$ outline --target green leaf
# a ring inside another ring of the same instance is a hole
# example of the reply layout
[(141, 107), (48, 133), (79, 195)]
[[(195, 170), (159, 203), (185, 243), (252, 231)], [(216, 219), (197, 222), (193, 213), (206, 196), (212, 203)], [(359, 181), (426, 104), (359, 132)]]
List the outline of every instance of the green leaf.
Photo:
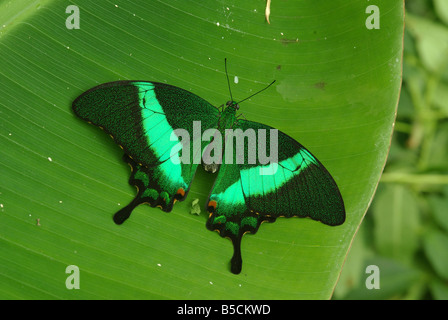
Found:
[(417, 200), (414, 194), (407, 186), (399, 185), (386, 185), (382, 192), (378, 192), (373, 209), (375, 246), (379, 253), (385, 257), (394, 258), (402, 262), (410, 264), (414, 254), (418, 247), (418, 240), (417, 236), (420, 225), (420, 215)]
[(442, 82), (439, 82), (436, 89), (434, 93), (434, 105), (438, 108), (445, 114), (448, 115), (448, 106), (446, 102), (448, 98), (448, 85)]
[(431, 207), (434, 218), (434, 219), (438, 224), (441, 227), (448, 231), (448, 217), (447, 213), (448, 203), (448, 196), (442, 197), (431, 195), (432, 196), (428, 197), (428, 201)]
[[(121, 298), (170, 299), (326, 299), (331, 296), (351, 242), (371, 200), (387, 156), (400, 87), (403, 26), (403, 1), (375, 1), (380, 10), (381, 29), (366, 29), (366, 3), (357, 0), (317, 1), (272, 1), (270, 23), (265, 22), (263, 1), (216, 0), (204, 2), (178, 0), (160, 1), (72, 1), (80, 10), (80, 29), (66, 29), (67, 1), (24, 1), (0, 2), (0, 161), (1, 182), (0, 189), (0, 298), (117, 299)], [(212, 176), (198, 173), (186, 202), (175, 205), (171, 214), (141, 205), (123, 226), (113, 224), (112, 215), (134, 198), (135, 190), (128, 185), (129, 169), (121, 160), (122, 152), (102, 131), (76, 118), (71, 111), (71, 102), (84, 91), (100, 83), (122, 79), (139, 79), (164, 82), (184, 88), (219, 106), (229, 98), (224, 69), (224, 58), (228, 59), (230, 78), (238, 77), (238, 83), (231, 83), (233, 97), (242, 99), (276, 79), (275, 86), (242, 104), (241, 110), (246, 118), (278, 128), (299, 141), (321, 160), (337, 181), (346, 204), (347, 220), (341, 227), (330, 227), (309, 219), (279, 219), (273, 224), (263, 224), (257, 234), (245, 236), (242, 243), (243, 271), (238, 277), (229, 271), (232, 243), (205, 228), (206, 211), (197, 216), (189, 214), (191, 199), (198, 198), (204, 206), (213, 182)], [(68, 265), (77, 265), (80, 271), (80, 289), (67, 290), (65, 283)]]
[(360, 277), (360, 281), (361, 285), (347, 295), (344, 299), (351, 300), (382, 300), (400, 297), (411, 285), (419, 282), (422, 277), (421, 273), (413, 267), (402, 264), (393, 259), (390, 259), (379, 256), (375, 256), (365, 261), (366, 266), (376, 266), (380, 276), (377, 278), (379, 289), (374, 288), (370, 289), (366, 287), (366, 281), (370, 282), (369, 276), (373, 273), (368, 273), (364, 272)]
[(418, 17), (411, 14), (406, 14), (406, 21), (407, 27), (416, 40), (416, 46), (421, 60), (424, 66), (429, 70), (437, 74), (444, 74), (446, 78), (448, 75), (448, 60), (447, 56), (448, 50), (448, 29), (445, 25)]
[(443, 21), (448, 25), (448, 2), (443, 0), (434, 0), (434, 2), (435, 10), (440, 19)]
[(448, 236), (447, 234), (437, 230), (432, 230), (426, 234), (423, 240), (424, 250), (428, 259), (438, 275), (448, 281)]
[(430, 288), (431, 292), (435, 299), (440, 300), (448, 300), (448, 284), (445, 282), (435, 279), (430, 284)]
[(372, 256), (372, 253), (366, 243), (365, 224), (362, 224), (358, 231), (355, 239), (352, 244), (346, 260), (334, 293), (334, 298), (338, 299), (342, 299), (348, 295), (352, 291), (361, 287), (365, 287), (366, 269), (367, 265), (366, 262), (367, 258)]

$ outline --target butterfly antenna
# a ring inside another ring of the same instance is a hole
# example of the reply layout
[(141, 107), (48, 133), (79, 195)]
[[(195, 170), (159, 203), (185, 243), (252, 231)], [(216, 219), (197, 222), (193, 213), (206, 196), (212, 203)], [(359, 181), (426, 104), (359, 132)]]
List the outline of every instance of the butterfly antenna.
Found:
[(244, 99), (238, 102), (237, 104), (239, 104), (244, 101), (249, 99), (258, 94), (267, 89), (273, 84), (277, 81), (275, 80), (273, 81), (269, 84), (269, 85), (255, 93)]
[(231, 101), (233, 101), (233, 99), (230, 87), (230, 83), (228, 74), (227, 69), (227, 60), (225, 57), (225, 70), (228, 86), (228, 87), (230, 95)]

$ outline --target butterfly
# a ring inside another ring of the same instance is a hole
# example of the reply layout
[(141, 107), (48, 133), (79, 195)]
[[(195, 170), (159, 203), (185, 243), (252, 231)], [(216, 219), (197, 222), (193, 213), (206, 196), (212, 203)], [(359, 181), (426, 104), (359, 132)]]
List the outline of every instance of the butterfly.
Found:
[[(241, 240), (245, 233), (255, 234), (263, 222), (273, 222), (279, 217), (309, 217), (331, 226), (341, 225), (345, 220), (345, 211), (343, 199), (336, 183), (320, 161), (298, 142), (283, 132), (266, 125), (248, 120), (237, 114), (240, 102), (234, 101), (231, 94), (231, 100), (224, 105), (216, 107), (193, 93), (175, 86), (157, 82), (125, 80), (101, 84), (85, 92), (75, 99), (72, 105), (75, 115), (105, 130), (124, 151), (124, 160), (132, 167), (129, 183), (137, 188), (137, 195), (130, 203), (115, 214), (113, 219), (116, 224), (122, 224), (139, 204), (147, 203), (152, 207), (158, 207), (167, 212), (171, 211), (175, 202), (185, 200), (198, 167), (202, 166), (205, 170), (217, 175), (206, 206), (209, 214), (206, 226), (210, 231), (218, 231), (221, 237), (226, 237), (232, 241), (234, 252), (230, 262), (231, 273), (238, 274), (242, 271)], [(258, 146), (258, 151), (264, 148), (265, 154), (255, 151)], [(227, 82), (230, 88), (226, 65)]]

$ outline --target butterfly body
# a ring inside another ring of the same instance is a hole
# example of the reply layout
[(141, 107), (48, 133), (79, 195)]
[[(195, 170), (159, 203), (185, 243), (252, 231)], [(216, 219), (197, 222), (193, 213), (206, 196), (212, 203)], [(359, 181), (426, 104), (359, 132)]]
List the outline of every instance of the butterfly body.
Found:
[[(240, 107), (233, 101), (227, 101), (225, 108), (223, 104), (219, 113), (216, 131), (213, 133), (213, 137), (210, 144), (206, 146), (202, 159), (202, 163), (204, 170), (208, 172), (213, 173), (217, 172), (220, 166), (223, 161), (222, 154), (224, 153), (224, 149), (225, 139), (227, 135), (226, 130), (232, 129), (238, 127), (237, 122), (236, 112)], [(212, 160), (209, 156), (213, 148), (220, 148), (219, 152), (218, 161)], [(213, 145), (218, 142), (217, 146)], [(219, 141), (215, 140), (219, 137)]]
[(129, 204), (114, 215), (114, 223), (121, 224), (129, 217), (134, 208), (143, 203), (158, 207), (167, 212), (171, 211), (175, 202), (186, 198), (197, 168), (202, 164), (205, 170), (217, 175), (207, 203), (209, 215), (206, 226), (209, 230), (218, 231), (221, 236), (231, 239), (234, 249), (230, 270), (237, 275), (242, 269), (241, 240), (245, 233), (256, 233), (262, 221), (273, 222), (279, 217), (308, 217), (333, 226), (342, 224), (345, 220), (345, 208), (338, 187), (326, 169), (311, 153), (295, 140), (282, 132), (263, 124), (242, 119), (237, 113), (239, 106), (235, 101), (230, 101), (220, 108), (215, 107), (203, 99), (181, 88), (161, 83), (145, 81), (119, 81), (100, 85), (85, 92), (73, 102), (73, 111), (81, 118), (104, 129), (124, 150), (124, 160), (132, 167), (129, 183), (137, 187), (137, 195)]
[(220, 131), (222, 136), (225, 132), (225, 129), (229, 129), (233, 128), (237, 121), (236, 112), (239, 108), (238, 103), (237, 105), (235, 101), (230, 101), (226, 103), (226, 107), (224, 109), (220, 114), (220, 117), (218, 123), (218, 128)]

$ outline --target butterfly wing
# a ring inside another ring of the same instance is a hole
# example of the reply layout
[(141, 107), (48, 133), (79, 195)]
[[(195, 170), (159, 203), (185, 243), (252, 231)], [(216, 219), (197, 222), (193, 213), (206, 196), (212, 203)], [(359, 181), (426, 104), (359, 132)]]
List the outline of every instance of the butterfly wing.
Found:
[[(343, 201), (336, 183), (322, 164), (302, 145), (287, 135), (271, 127), (258, 123), (239, 119), (237, 127), (245, 133), (249, 129), (254, 131), (257, 143), (256, 147), (250, 145), (248, 140), (245, 144), (242, 155), (248, 159), (241, 159), (241, 155), (234, 151), (238, 148), (227, 148), (232, 137), (226, 137), (225, 154), (233, 150), (234, 155), (224, 159), (233, 159), (232, 163), (226, 163), (222, 165), (209, 198), (208, 207), (210, 214), (207, 224), (208, 229), (219, 231), (220, 235), (231, 239), (234, 247), (234, 254), (231, 261), (231, 269), (233, 273), (241, 272), (242, 262), (240, 248), (241, 238), (246, 232), (255, 233), (263, 221), (273, 222), (278, 217), (308, 217), (333, 226), (342, 224), (345, 220), (345, 210)], [(277, 159), (271, 163), (266, 162), (266, 157), (272, 157), (273, 153), (277, 153)], [(250, 155), (256, 151), (255, 160), (250, 163)], [(259, 153), (263, 146), (264, 141), (265, 151), (264, 155)]]
[(200, 154), (205, 142), (199, 141), (199, 147), (193, 148), (196, 144), (185, 140), (185, 136), (181, 136), (177, 130), (182, 129), (192, 136), (194, 121), (200, 121), (202, 131), (216, 126), (219, 114), (219, 110), (206, 101), (190, 92), (177, 87), (160, 83), (143, 81), (118, 81), (100, 85), (89, 90), (78, 97), (73, 103), (73, 110), (79, 117), (103, 129), (112, 136), (125, 152), (124, 160), (131, 166), (132, 172), (129, 183), (137, 187), (138, 193), (133, 201), (114, 216), (114, 221), (119, 224), (125, 221), (137, 205), (144, 203), (160, 207), (165, 211), (171, 211), (175, 200), (183, 200), (187, 194), (197, 168), (199, 161), (180, 161), (185, 152), (193, 160), (195, 154)]

